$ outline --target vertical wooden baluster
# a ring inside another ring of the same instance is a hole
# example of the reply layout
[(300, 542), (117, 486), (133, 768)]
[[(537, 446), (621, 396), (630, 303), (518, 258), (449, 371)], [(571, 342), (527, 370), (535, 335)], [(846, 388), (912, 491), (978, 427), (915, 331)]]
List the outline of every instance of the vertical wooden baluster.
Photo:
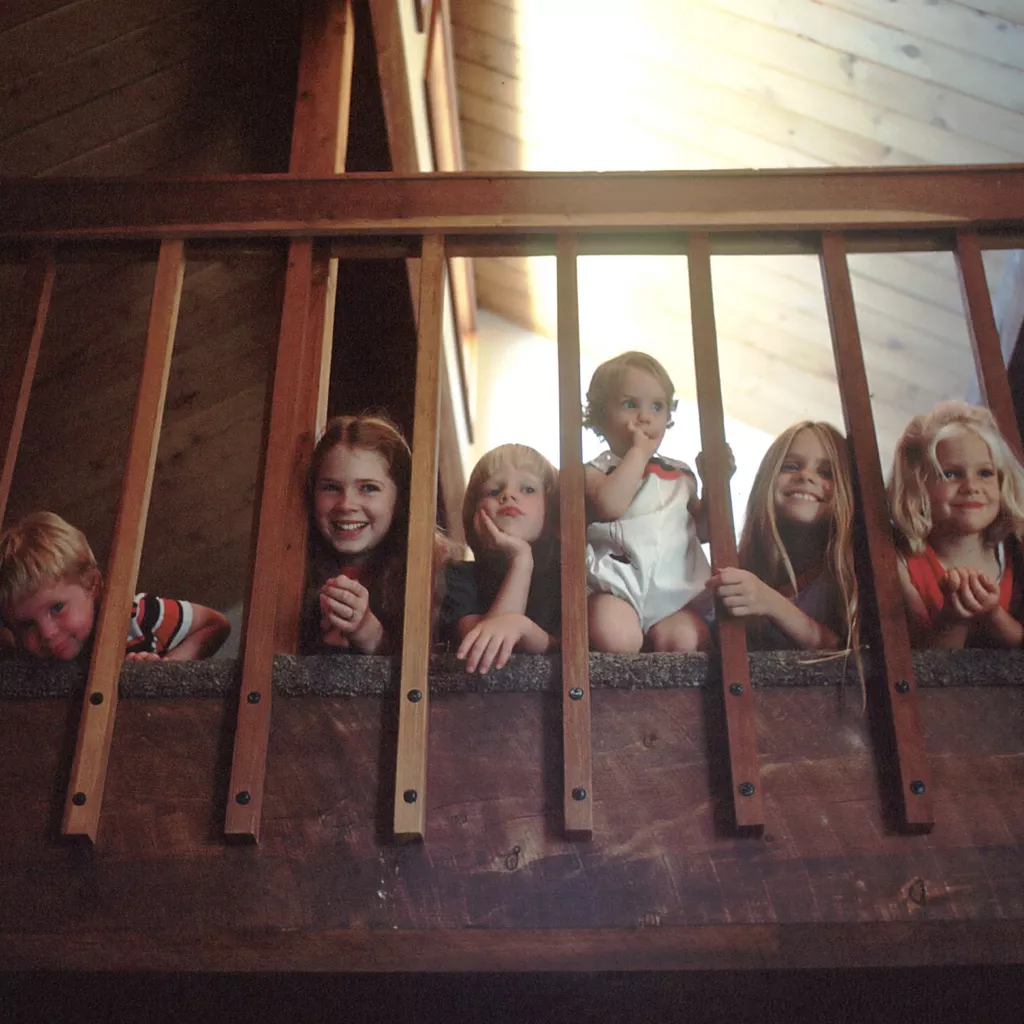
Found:
[[(696, 386), (702, 446), (709, 479), (704, 481), (712, 559), (715, 570), (738, 566), (737, 552), (727, 471), (727, 455), (710, 260), (710, 238), (704, 233), (689, 236), (688, 267)], [(717, 617), (723, 700), (725, 710), (734, 815), (737, 828), (761, 827), (764, 823), (764, 803), (760, 776), (744, 622), (724, 615), (720, 606)]]
[(304, 346), (312, 276), (313, 241), (295, 241), (290, 246), (268, 428), (262, 488), (256, 520), (255, 549), (251, 568), (242, 641), (242, 673), (232, 765), (225, 822), (225, 835), (259, 841), (271, 709), (273, 659), (275, 651), (275, 620), (278, 601), (277, 578), (284, 543), (286, 510), (293, 477), (295, 412), (301, 390), (306, 386), (300, 354)]
[[(291, 483), (286, 499), (283, 548), (277, 581), (276, 650), (281, 653), (297, 653), (307, 562), (308, 514), (306, 476), (317, 434), (322, 430), (325, 421), (333, 339), (338, 260), (330, 258), (323, 247), (314, 247), (305, 343), (297, 356), (301, 361), (291, 437), (294, 448)], [(305, 8), (289, 171), (294, 174), (312, 174), (327, 177), (345, 172), (352, 79), (354, 32), (352, 0), (313, 0)]]
[(39, 249), (34, 253), (27, 267), (17, 307), (14, 312), (12, 333), (5, 339), (7, 343), (0, 353), (0, 442), (3, 446), (3, 462), (0, 468), (0, 525), (3, 523), (28, 404), (52, 293), (55, 275), (53, 256), (49, 249)]
[(185, 262), (183, 240), (162, 241), (158, 260), (144, 358), (104, 592), (97, 624), (82, 714), (63, 819), (62, 833), (71, 836), (86, 836), (95, 843), (97, 833), (118, 698), (118, 686), (144, 537), (179, 307)]
[(575, 838), (590, 838), (593, 831), (593, 812), (589, 654), (585, 568), (584, 471), (582, 461), (582, 433), (577, 266), (578, 240), (574, 234), (561, 234), (557, 241), (558, 360), (560, 427), (560, 481), (562, 642), (563, 802), (566, 835)]
[(1016, 418), (998, 331), (996, 326), (978, 238), (974, 231), (959, 231), (956, 237), (956, 255), (965, 312), (967, 316), (978, 380), (983, 401), (992, 412), (1002, 434), (1019, 457), (1024, 459), (1024, 448)]
[(887, 503), (883, 483), (866, 371), (861, 347), (843, 235), (831, 232), (822, 234), (821, 263), (838, 380), (866, 539), (870, 583), (875, 594), (879, 619), (879, 650), (872, 663), (883, 681), (880, 695), (891, 721), (901, 798), (900, 811), (904, 827), (919, 830), (931, 829), (934, 819), (930, 772), (922, 739), (917, 691)]
[(445, 251), (443, 236), (424, 236), (419, 280), (420, 284), (409, 531), (400, 690), (394, 816), (394, 837), (404, 840), (424, 838), (429, 709), (429, 682), (430, 617), (434, 570), (434, 536), (437, 504), (438, 444), (440, 416), (440, 377), (445, 279)]

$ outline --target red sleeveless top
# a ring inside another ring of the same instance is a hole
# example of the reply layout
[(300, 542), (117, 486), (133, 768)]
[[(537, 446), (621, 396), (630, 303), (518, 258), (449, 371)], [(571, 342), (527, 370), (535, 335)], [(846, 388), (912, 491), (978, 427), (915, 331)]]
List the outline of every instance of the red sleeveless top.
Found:
[[(919, 554), (910, 554), (905, 556), (905, 561), (912, 583), (921, 597), (925, 607), (927, 618), (921, 625), (934, 627), (945, 603), (946, 595), (941, 586), (947, 571), (930, 545), (926, 545), (925, 550)], [(1007, 557), (1004, 546), (1000, 545), (1002, 571), (999, 583), (999, 606), (1009, 612), (1013, 593), (1013, 577), (1012, 560)]]

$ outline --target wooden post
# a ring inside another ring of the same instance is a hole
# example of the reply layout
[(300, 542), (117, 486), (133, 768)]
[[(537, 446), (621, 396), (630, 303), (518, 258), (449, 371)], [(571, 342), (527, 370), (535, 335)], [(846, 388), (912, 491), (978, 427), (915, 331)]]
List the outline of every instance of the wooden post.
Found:
[(304, 347), (312, 276), (312, 240), (292, 242), (287, 272), (267, 437), (262, 493), (257, 514), (255, 549), (250, 575), (242, 642), (242, 675), (225, 825), (226, 835), (258, 841), (271, 713), (273, 656), (275, 652), (275, 621), (278, 602), (277, 586), (284, 539), (289, 493), (293, 486), (294, 430), (298, 393), (306, 385), (301, 356)]
[[(716, 571), (738, 565), (727, 469), (728, 465), (710, 262), (710, 240), (707, 234), (694, 234), (689, 238), (688, 267), (696, 386), (702, 446), (709, 478), (704, 481), (712, 562)], [(764, 805), (759, 766), (744, 622), (725, 614), (719, 604), (717, 618), (722, 694), (726, 720), (734, 817), (737, 828), (761, 827), (764, 823)]]
[(420, 288), (413, 439), (413, 453), (399, 710), (394, 815), (394, 836), (401, 840), (422, 839), (424, 835), (429, 707), (428, 680), (438, 477), (438, 446), (440, 411), (440, 379), (445, 279), (445, 252), (443, 235), (424, 236), (419, 280)]
[(582, 432), (577, 266), (577, 237), (573, 234), (559, 234), (557, 244), (558, 359), (560, 434), (560, 483), (562, 642), (563, 801), (565, 830), (568, 837), (588, 839), (593, 834), (593, 809), (588, 624), (585, 573), (585, 544), (584, 475), (581, 438)]
[(1024, 460), (1024, 448), (1014, 409), (998, 332), (995, 321), (977, 233), (971, 231), (959, 231), (956, 237), (956, 255), (964, 307), (968, 322), (980, 391), (983, 400), (992, 412), (1002, 434), (1020, 459)]
[[(292, 480), (286, 499), (283, 550), (277, 581), (276, 650), (283, 653), (297, 653), (307, 560), (308, 520), (306, 477), (315, 441), (325, 422), (333, 340), (338, 261), (329, 257), (325, 247), (314, 247), (305, 341), (298, 354), (300, 383), (295, 392), (294, 421), (291, 430), (293, 447)], [(330, 177), (344, 172), (347, 148), (354, 45), (353, 0), (311, 0), (305, 11), (289, 172)], [(302, 258), (289, 261), (289, 266), (302, 266)]]
[(144, 537), (177, 320), (185, 264), (183, 240), (167, 240), (160, 247), (144, 358), (104, 594), (94, 636), (94, 644), (63, 821), (62, 833), (69, 836), (86, 836), (95, 843), (118, 698), (118, 686)]
[(13, 317), (15, 325), (0, 356), (0, 442), (3, 458), (0, 468), (0, 526), (3, 523), (27, 409), (54, 283), (55, 271), (52, 251), (47, 248), (36, 250), (27, 266), (20, 296)]
[(868, 383), (861, 346), (843, 236), (832, 232), (822, 234), (821, 263), (838, 380), (865, 533), (870, 581), (877, 603), (880, 648), (873, 663), (882, 681), (882, 692), (873, 695), (884, 703), (891, 723), (901, 797), (900, 813), (904, 827), (915, 830), (930, 830), (934, 822), (930, 772), (922, 739), (917, 689), (890, 522), (878, 452)]

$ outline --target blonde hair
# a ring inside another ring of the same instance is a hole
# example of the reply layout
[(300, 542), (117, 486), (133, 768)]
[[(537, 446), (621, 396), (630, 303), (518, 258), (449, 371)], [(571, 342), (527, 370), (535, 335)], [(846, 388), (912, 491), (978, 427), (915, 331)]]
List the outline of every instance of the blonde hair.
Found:
[(543, 455), (532, 447), (520, 444), (506, 444), (488, 451), (477, 462), (468, 480), (462, 508), (462, 519), (467, 542), (478, 560), (485, 559), (489, 554), (475, 528), (476, 512), (488, 479), (506, 465), (535, 474), (541, 482), (545, 499), (545, 516), (542, 536), (535, 546), (539, 551), (535, 562), (539, 564), (552, 558), (559, 534), (559, 504), (558, 471)]
[(54, 513), (43, 511), (30, 514), (0, 535), (0, 617), (8, 618), (11, 609), (43, 587), (59, 582), (68, 582), (91, 588), (99, 575), (96, 559), (83, 533)]
[(985, 531), (983, 538), (986, 545), (993, 546), (1012, 533), (1020, 536), (1024, 527), (1024, 468), (1001, 434), (991, 412), (986, 407), (972, 406), (958, 399), (938, 403), (931, 412), (915, 416), (906, 427), (896, 446), (888, 490), (892, 517), (910, 553), (922, 553), (933, 528), (932, 512), (927, 487), (929, 482), (941, 477), (942, 470), (937, 457), (937, 446), (943, 440), (972, 432), (987, 444), (999, 478), (1000, 502), (999, 516)]
[(652, 376), (665, 391), (669, 412), (674, 412), (677, 404), (674, 398), (674, 385), (663, 365), (651, 355), (637, 351), (627, 351), (599, 365), (593, 373), (587, 392), (587, 401), (583, 411), (583, 426), (592, 430), (600, 437), (605, 438), (604, 428), (607, 403), (611, 399), (626, 370), (635, 369)]
[(855, 650), (859, 645), (859, 595), (853, 555), (854, 544), (853, 525), (855, 508), (846, 438), (832, 424), (804, 420), (793, 425), (777, 437), (764, 456), (756, 474), (747, 505), (746, 516), (739, 546), (739, 565), (752, 572), (775, 590), (789, 582), (795, 595), (798, 591), (796, 574), (780, 532), (776, 515), (774, 486), (793, 441), (804, 430), (810, 431), (820, 443), (833, 468), (833, 495), (823, 570), (829, 585), (829, 613), (846, 628), (846, 646)]

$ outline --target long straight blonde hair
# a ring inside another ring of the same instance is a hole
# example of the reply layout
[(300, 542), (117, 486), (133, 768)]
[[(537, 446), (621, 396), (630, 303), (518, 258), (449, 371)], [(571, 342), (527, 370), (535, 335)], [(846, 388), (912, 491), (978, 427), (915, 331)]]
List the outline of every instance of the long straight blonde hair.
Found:
[(792, 562), (780, 532), (775, 508), (774, 485), (794, 439), (804, 430), (810, 431), (821, 444), (832, 466), (833, 478), (833, 496), (828, 535), (822, 568), (828, 584), (828, 607), (830, 616), (845, 627), (847, 648), (856, 649), (859, 645), (859, 597), (853, 550), (854, 503), (847, 440), (832, 424), (805, 420), (794, 424), (777, 437), (766, 453), (758, 469), (748, 501), (745, 521), (739, 545), (740, 566), (752, 572), (774, 589), (790, 584), (795, 596), (799, 588)]

